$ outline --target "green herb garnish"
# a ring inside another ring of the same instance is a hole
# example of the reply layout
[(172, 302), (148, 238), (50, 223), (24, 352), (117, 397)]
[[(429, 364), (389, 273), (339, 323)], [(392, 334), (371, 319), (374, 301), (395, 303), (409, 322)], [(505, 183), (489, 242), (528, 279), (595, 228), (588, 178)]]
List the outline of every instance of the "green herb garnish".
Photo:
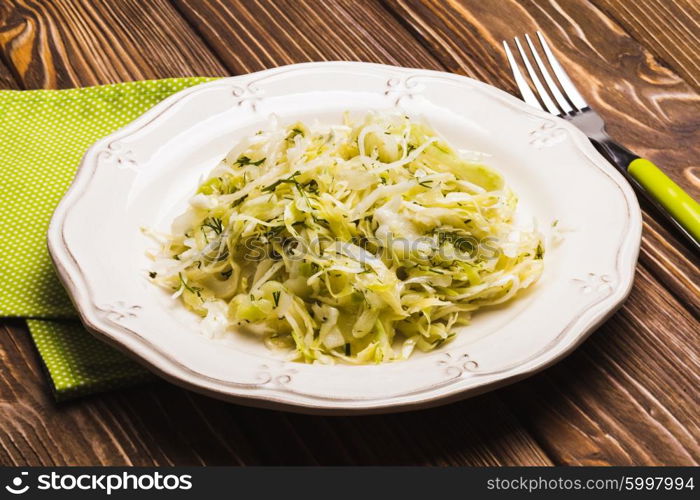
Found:
[(201, 227), (208, 227), (218, 235), (222, 233), (223, 229), (223, 224), (221, 219), (217, 217), (209, 217), (204, 220)]
[(274, 307), (276, 308), (279, 304), (280, 297), (281, 293), (280, 291), (274, 291), (272, 294), (274, 302)]
[(536, 250), (535, 257), (533, 257), (537, 260), (539, 260), (543, 259), (544, 254), (544, 250), (543, 246), (541, 242), (539, 242), (537, 247)]
[(179, 278), (181, 287), (190, 292), (196, 295), (201, 299), (201, 294), (202, 288), (200, 287), (195, 287), (188, 284), (184, 278), (181, 272), (179, 273), (178, 274)]
[(299, 182), (294, 179), (297, 176), (301, 175), (301, 171), (296, 171), (288, 177), (283, 179), (280, 179), (269, 185), (261, 189), (262, 192), (271, 192), (275, 190), (278, 186), (284, 183), (291, 184), (299, 186)]
[(260, 166), (266, 159), (265, 157), (261, 159), (256, 161), (252, 161), (248, 156), (242, 155), (236, 160), (236, 164), (243, 166), (251, 165), (254, 166)]

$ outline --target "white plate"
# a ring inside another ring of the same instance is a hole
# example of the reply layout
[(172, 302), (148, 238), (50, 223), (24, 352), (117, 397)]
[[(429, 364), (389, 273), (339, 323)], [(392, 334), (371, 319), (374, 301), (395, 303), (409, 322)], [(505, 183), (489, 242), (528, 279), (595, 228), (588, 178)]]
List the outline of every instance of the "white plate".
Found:
[[(491, 86), (453, 74), (362, 63), (335, 62), (300, 64), (216, 81), (187, 89), (163, 101), (129, 125), (96, 143), (86, 154), (75, 181), (55, 213), (49, 231), (49, 250), (57, 269), (87, 328), (171, 381), (214, 396), (246, 404), (315, 413), (378, 412), (429, 406), (473, 395), (525, 377), (565, 356), (620, 305), (631, 289), (641, 233), (641, 217), (636, 198), (624, 178), (597, 153), (582, 133), (566, 122), (542, 112)], [(489, 164), (501, 169), (521, 199), (523, 212), (534, 215), (543, 227), (555, 220), (567, 231), (563, 242), (545, 254), (546, 271), (538, 284), (509, 305), (474, 315), (474, 322), (453, 341), (433, 353), (416, 355), (408, 361), (368, 366), (317, 366), (282, 361), (260, 343), (240, 335), (224, 341), (212, 341), (199, 334), (198, 319), (145, 279), (149, 264), (144, 251), (153, 244), (140, 233), (141, 226), (166, 229), (199, 182), (239, 138), (260, 129), (274, 112), (283, 122), (315, 119), (336, 123), (345, 110), (358, 112), (399, 108), (414, 116), (422, 116), (458, 147), (491, 153)]]

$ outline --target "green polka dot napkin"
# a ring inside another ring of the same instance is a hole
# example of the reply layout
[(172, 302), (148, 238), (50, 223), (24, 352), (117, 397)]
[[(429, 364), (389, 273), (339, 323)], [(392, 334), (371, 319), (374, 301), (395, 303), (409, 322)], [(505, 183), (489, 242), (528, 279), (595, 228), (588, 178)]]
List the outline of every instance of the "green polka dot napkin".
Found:
[(75, 321), (52, 321), (58, 319), (73, 319), (77, 316), (55, 274), (46, 249), (46, 232), (53, 211), (71, 182), (83, 154), (92, 143), (128, 123), (164, 98), (187, 87), (212, 79), (197, 77), (135, 82), (67, 90), (0, 91), (0, 316), (33, 318), (28, 323), (32, 337), (43, 360), (56, 396), (59, 400), (133, 383), (148, 377), (144, 369), (95, 339)]
[(49, 378), (56, 398), (60, 401), (92, 393), (114, 389), (150, 380), (152, 376), (149, 372), (106, 344), (102, 343), (85, 331), (79, 322), (67, 320), (56, 320), (50, 321), (29, 319), (27, 323)]

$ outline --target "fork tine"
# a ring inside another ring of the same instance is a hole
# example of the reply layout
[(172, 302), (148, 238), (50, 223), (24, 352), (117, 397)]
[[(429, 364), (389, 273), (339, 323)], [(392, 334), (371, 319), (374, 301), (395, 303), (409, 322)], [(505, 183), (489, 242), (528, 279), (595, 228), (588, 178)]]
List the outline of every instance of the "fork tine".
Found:
[(575, 107), (581, 110), (589, 108), (588, 104), (578, 91), (569, 77), (552, 52), (546, 40), (540, 31), (537, 31), (537, 35), (550, 65), (564, 92)]
[(574, 110), (562, 94), (550, 74), (543, 62), (538, 52), (529, 35), (525, 34), (526, 41), (533, 56), (540, 72), (544, 79), (548, 89), (561, 109), (566, 113), (570, 113)]
[(510, 65), (516, 83), (523, 99), (526, 103), (534, 107), (544, 109), (537, 99), (520, 71), (507, 42), (504, 39), (503, 44), (507, 59)]
[(559, 115), (560, 111), (556, 106), (543, 86), (539, 78), (531, 64), (526, 52), (523, 48), (518, 37), (515, 37), (515, 42), (530, 78), (534, 85), (547, 110), (552, 114)]

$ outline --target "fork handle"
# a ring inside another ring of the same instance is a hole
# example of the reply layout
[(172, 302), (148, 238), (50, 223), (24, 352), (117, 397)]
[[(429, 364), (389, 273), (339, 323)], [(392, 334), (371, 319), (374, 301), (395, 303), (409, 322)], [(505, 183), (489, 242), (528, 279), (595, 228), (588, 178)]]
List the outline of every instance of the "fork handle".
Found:
[(650, 161), (641, 158), (622, 146), (609, 139), (605, 140), (598, 140), (590, 139), (593, 144), (628, 180), (638, 194), (661, 216), (671, 225), (670, 229), (683, 236), (690, 249), (700, 256), (700, 206), (694, 199)]
[(650, 161), (642, 158), (637, 158), (628, 165), (627, 172), (643, 186), (665, 209), (677, 221), (693, 236), (696, 241), (700, 242), (700, 204)]

